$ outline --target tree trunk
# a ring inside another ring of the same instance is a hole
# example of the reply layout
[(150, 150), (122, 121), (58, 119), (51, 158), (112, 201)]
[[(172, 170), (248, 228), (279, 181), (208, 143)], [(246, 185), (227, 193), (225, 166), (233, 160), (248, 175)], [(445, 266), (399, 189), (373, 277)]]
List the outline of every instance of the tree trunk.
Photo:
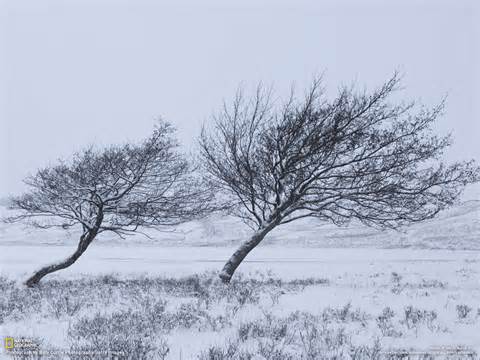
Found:
[(270, 224), (256, 231), (249, 240), (245, 242), (237, 249), (224, 266), (219, 276), (221, 280), (225, 283), (229, 283), (235, 271), (241, 263), (251, 250), (257, 246), (264, 238), (278, 223), (270, 223)]
[(49, 265), (44, 267), (39, 270), (25, 282), (25, 286), (32, 287), (36, 286), (43, 277), (49, 274), (66, 268), (73, 264), (85, 251), (97, 234), (97, 230), (92, 230), (85, 234), (80, 237), (80, 241), (76, 250), (72, 255), (63, 261), (56, 264)]

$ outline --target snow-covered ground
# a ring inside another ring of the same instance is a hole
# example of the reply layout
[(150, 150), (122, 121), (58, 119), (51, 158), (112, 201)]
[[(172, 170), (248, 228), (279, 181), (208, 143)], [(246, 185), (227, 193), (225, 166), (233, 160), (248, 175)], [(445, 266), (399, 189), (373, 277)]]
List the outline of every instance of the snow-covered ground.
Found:
[[(5, 283), (0, 303), (4, 318), (0, 317), (0, 335), (40, 339), (57, 348), (72, 348), (72, 331), (92, 321), (107, 323), (113, 311), (119, 311), (127, 320), (136, 311), (149, 315), (160, 299), (166, 304), (161, 316), (190, 316), (191, 321), (173, 326), (150, 334), (157, 343), (162, 339), (169, 349), (166, 359), (238, 359), (231, 354), (224, 357), (207, 357), (208, 351), (221, 352), (229, 344), (260, 353), (269, 340), (272, 346), (282, 346), (282, 351), (294, 353), (293, 359), (307, 358), (304, 334), (311, 334), (307, 322), (314, 324), (317, 348), (335, 334), (337, 350), (365, 346), (372, 351), (376, 339), (383, 351), (423, 351), (435, 348), (452, 348), (460, 346), (480, 351), (480, 201), (471, 201), (442, 214), (439, 218), (413, 226), (402, 232), (378, 232), (358, 225), (342, 229), (308, 220), (276, 229), (263, 245), (253, 251), (239, 269), (236, 278), (251, 279), (270, 277), (281, 279), (282, 283), (237, 283), (232, 290), (222, 290), (215, 274), (235, 249), (235, 243), (248, 237), (249, 229), (232, 219), (218, 217), (183, 225), (174, 233), (151, 233), (153, 239), (137, 236), (121, 240), (108, 236), (95, 242), (73, 266), (44, 279), (44, 290), (26, 290), (21, 283), (32, 271), (45, 264), (65, 257), (74, 250), (77, 235), (59, 230), (27, 230), (20, 225), (2, 224), (0, 230), (0, 277)], [(199, 273), (200, 283), (194, 286), (195, 292), (168, 290), (169, 278), (179, 279), (179, 288), (193, 281), (182, 279)], [(245, 327), (285, 327), (282, 337), (258, 329), (245, 333)], [(93, 285), (78, 293), (72, 280), (93, 281)], [(141, 285), (145, 279), (156, 279), (154, 289)], [(134, 279), (133, 294), (121, 279)], [(99, 275), (112, 276), (121, 283), (102, 280)], [(337, 331), (345, 331), (348, 341), (343, 344)], [(290, 285), (301, 278), (307, 285), (299, 287)], [(82, 298), (78, 309), (70, 307), (77, 297)], [(244, 301), (243, 286), (251, 290)], [(224, 291), (233, 291), (235, 295), (222, 296)], [(52, 280), (59, 281), (56, 289)], [(23, 300), (27, 305), (18, 306)]]
[[(271, 271), (276, 275), (287, 280), (315, 277), (329, 278), (334, 279), (340, 276), (368, 276), (373, 273), (383, 272), (387, 273), (396, 272), (403, 274), (422, 274), (429, 278), (448, 279), (458, 270), (469, 264), (474, 271), (480, 270), (480, 252), (475, 250), (457, 250), (391, 249), (308, 248), (263, 246), (252, 251), (239, 269), (244, 272), (261, 271)], [(219, 270), (235, 249), (230, 247), (180, 247), (92, 245), (78, 261), (69, 268), (49, 276), (56, 278), (68, 278), (81, 274), (93, 275), (115, 273), (126, 275), (158, 275), (174, 277), (184, 276), (211, 270)], [(41, 266), (64, 258), (75, 250), (75, 246), (45, 246), (1, 246), (0, 260), (1, 268), (0, 275), (15, 279), (21, 279)]]
[[(269, 285), (259, 286), (259, 302), (244, 303), (235, 310), (236, 303), (217, 301), (204, 306), (200, 293), (214, 294), (220, 285), (211, 290), (211, 280), (205, 282), (207, 289), (185, 294), (173, 295), (163, 290), (147, 290), (147, 295), (168, 301), (168, 308), (175, 314), (186, 310), (183, 304), (188, 304), (194, 324), (182, 325), (158, 336), (167, 343), (170, 350), (167, 359), (196, 359), (198, 354), (212, 348), (225, 346), (238, 337), (247, 322), (256, 322), (268, 327), (271, 321), (281, 322), (301, 314), (316, 317), (315, 324), (320, 330), (325, 325), (329, 330), (342, 328), (352, 345), (372, 347), (377, 338), (383, 351), (429, 351), (434, 348), (466, 348), (480, 351), (480, 252), (471, 250), (369, 249), (333, 249), (289, 248), (264, 246), (250, 255), (236, 277), (256, 278), (271, 271), (268, 276), (286, 281), (311, 278), (328, 281), (292, 291), (282, 285), (277, 289), (277, 301)], [(184, 247), (126, 247), (100, 245), (90, 248), (81, 259), (69, 269), (50, 276), (44, 281), (58, 280), (61, 288), (64, 280), (85, 281), (101, 274), (120, 279), (180, 278), (195, 274), (215, 280), (215, 275), (207, 270), (218, 270), (234, 248)], [(1, 325), (2, 334), (18, 338), (22, 336), (42, 340), (59, 348), (69, 348), (71, 339), (68, 334), (72, 327), (99, 316), (108, 318), (113, 311), (122, 311), (123, 316), (129, 316), (135, 311), (146, 313), (136, 296), (115, 295), (110, 288), (103, 291), (104, 281), (100, 279), (98, 289), (101, 298), (108, 293), (113, 300), (108, 304), (99, 303), (87, 288), (81, 287), (91, 303), (82, 302), (80, 312), (68, 313), (69, 296), (72, 283), (66, 283), (61, 295), (35, 296), (41, 303), (39, 313), (15, 314)], [(71, 246), (3, 246), (1, 254), (2, 276), (19, 281), (14, 287), (22, 289), (21, 281), (28, 273), (48, 260), (61, 258), (73, 250)], [(392, 313), (384, 325), (379, 320), (387, 307)], [(299, 356), (306, 349), (297, 349), (299, 343), (288, 348)], [(298, 321), (288, 325), (293, 334), (301, 334), (296, 332)], [(129, 288), (121, 283), (114, 286), (114, 292)], [(60, 307), (64, 297), (67, 301), (67, 311)], [(257, 345), (242, 342), (242, 346), (252, 349)], [(14, 290), (15, 299), (26, 297)], [(236, 289), (241, 291), (242, 284), (236, 284)]]
[[(357, 224), (341, 228), (312, 219), (301, 220), (280, 226), (270, 233), (264, 241), (265, 245), (304, 247), (316, 247), (351, 248), (363, 247), (388, 248), (409, 247), (429, 249), (480, 249), (480, 200), (471, 200), (441, 213), (434, 219), (413, 225), (400, 231), (380, 231)], [(127, 245), (146, 244), (164, 246), (235, 246), (250, 235), (250, 228), (235, 218), (216, 215), (205, 219), (184, 224), (174, 229), (168, 228), (165, 232), (145, 231), (151, 238), (139, 234), (122, 239), (106, 232), (94, 242), (106, 244)], [(73, 230), (69, 232), (59, 229), (42, 230), (25, 227), (21, 224), (0, 224), (0, 245), (76, 244), (79, 234)], [(0, 206), (0, 218), (8, 216), (9, 212), (5, 208)]]

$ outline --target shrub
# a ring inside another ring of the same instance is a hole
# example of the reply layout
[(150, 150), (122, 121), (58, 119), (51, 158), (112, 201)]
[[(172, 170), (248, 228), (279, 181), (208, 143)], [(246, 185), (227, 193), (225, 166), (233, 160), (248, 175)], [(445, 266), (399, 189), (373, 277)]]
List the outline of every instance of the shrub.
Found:
[(322, 317), (323, 321), (328, 322), (336, 321), (337, 322), (346, 322), (350, 321), (355, 322), (360, 322), (364, 327), (368, 322), (368, 315), (359, 309), (352, 310), (351, 303), (347, 303), (347, 304), (340, 308), (336, 308), (328, 307), (322, 311)]
[(212, 346), (207, 350), (202, 352), (198, 357), (199, 360), (221, 360), (248, 359), (245, 357), (240, 357), (237, 343), (230, 342), (223, 346)]
[(469, 306), (465, 304), (461, 304), (456, 306), (457, 315), (458, 319), (463, 320), (467, 318), (470, 313), (473, 309)]
[(430, 330), (435, 330), (434, 322), (437, 318), (437, 313), (434, 311), (421, 310), (412, 306), (407, 306), (404, 311), (404, 320), (401, 322), (406, 325), (408, 329), (414, 328), (417, 332), (419, 324), (420, 325), (425, 323)]
[(393, 337), (397, 337), (401, 336), (401, 332), (397, 331), (394, 327), (392, 321), (395, 315), (394, 311), (389, 307), (385, 307), (382, 312), (376, 319), (377, 325), (379, 328), (383, 336)]
[(48, 304), (52, 312), (57, 319), (62, 318), (60, 317), (65, 316), (71, 317), (78, 313), (83, 306), (85, 302), (84, 298), (79, 296), (63, 295), (65, 296), (53, 297), (48, 300)]
[(391, 291), (396, 294), (400, 294), (403, 290), (405, 286), (401, 283), (402, 281), (402, 276), (395, 272), (392, 272), (391, 275), (392, 288)]
[(168, 347), (163, 339), (155, 339), (155, 334), (152, 328), (146, 323), (145, 319), (141, 314), (133, 312), (117, 312), (110, 315), (105, 315), (98, 313), (92, 318), (82, 318), (70, 328), (68, 334), (71, 344), (70, 351), (72, 360), (82, 360), (87, 359), (102, 360), (109, 359), (128, 360), (133, 357), (139, 360), (145, 360), (156, 359), (161, 355), (160, 359), (164, 359), (168, 352)]
[(377, 360), (382, 358), (380, 342), (378, 339), (375, 339), (373, 346), (364, 345), (358, 346), (351, 346), (349, 355), (350, 355), (351, 360)]

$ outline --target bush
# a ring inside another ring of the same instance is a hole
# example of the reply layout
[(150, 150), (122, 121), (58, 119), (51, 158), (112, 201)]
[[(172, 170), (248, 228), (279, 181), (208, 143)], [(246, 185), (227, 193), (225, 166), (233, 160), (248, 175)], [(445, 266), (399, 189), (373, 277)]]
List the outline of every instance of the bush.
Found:
[(391, 291), (395, 294), (400, 294), (403, 290), (405, 286), (405, 285), (402, 284), (402, 276), (395, 272), (392, 272), (391, 275), (392, 288)]
[(394, 326), (392, 321), (395, 315), (394, 311), (389, 307), (385, 307), (382, 312), (376, 319), (377, 325), (381, 332), (383, 336), (394, 337), (398, 337), (402, 335), (399, 331), (395, 330)]
[(406, 325), (408, 329), (414, 328), (417, 332), (419, 324), (420, 325), (425, 323), (430, 330), (435, 330), (434, 322), (437, 318), (437, 313), (434, 311), (421, 310), (412, 306), (407, 306), (404, 311), (404, 320), (401, 322)]
[(340, 308), (336, 308), (328, 307), (322, 311), (322, 318), (324, 322), (333, 322), (331, 321), (340, 322), (349, 322), (347, 321), (356, 322), (360, 322), (364, 327), (368, 322), (369, 316), (365, 313), (358, 309), (352, 310), (351, 303), (347, 303), (347, 304)]
[(84, 317), (74, 324), (69, 330), (68, 334), (71, 344), (70, 351), (72, 360), (99, 360), (112, 359), (125, 360), (133, 358), (140, 360), (159, 359), (164, 359), (169, 350), (167, 345), (163, 339), (155, 338), (154, 329), (147, 322), (141, 314), (134, 312), (116, 312), (110, 315), (105, 315), (98, 313), (91, 319)]
[(83, 297), (76, 295), (66, 295), (58, 297), (53, 297), (47, 300), (51, 311), (57, 319), (62, 318), (60, 317), (66, 316), (71, 317), (78, 313), (84, 305), (85, 301)]
[(461, 304), (456, 306), (457, 316), (459, 320), (465, 320), (473, 309), (469, 306), (465, 304)]
[(238, 343), (230, 342), (224, 346), (212, 346), (207, 350), (202, 352), (198, 357), (199, 360), (244, 360), (251, 359), (251, 357), (242, 356), (239, 352)]
[(358, 346), (351, 346), (350, 351), (350, 356), (351, 360), (377, 360), (382, 358), (380, 342), (377, 338), (374, 342), (373, 346), (364, 345)]

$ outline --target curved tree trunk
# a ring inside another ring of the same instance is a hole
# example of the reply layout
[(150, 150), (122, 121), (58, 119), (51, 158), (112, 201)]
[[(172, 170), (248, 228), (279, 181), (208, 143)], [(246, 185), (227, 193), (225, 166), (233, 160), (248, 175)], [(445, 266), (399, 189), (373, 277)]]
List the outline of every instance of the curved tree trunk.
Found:
[(65, 260), (55, 264), (49, 265), (44, 267), (39, 270), (25, 282), (25, 286), (32, 287), (36, 286), (43, 277), (49, 274), (66, 268), (73, 264), (85, 251), (97, 234), (97, 230), (92, 230), (87, 233), (82, 235), (79, 242), (78, 246), (75, 252)]
[(225, 283), (229, 283), (235, 271), (241, 263), (251, 250), (257, 246), (264, 238), (278, 223), (271, 223), (266, 226), (261, 228), (255, 232), (249, 240), (245, 242), (237, 249), (224, 266), (219, 276), (221, 280)]

